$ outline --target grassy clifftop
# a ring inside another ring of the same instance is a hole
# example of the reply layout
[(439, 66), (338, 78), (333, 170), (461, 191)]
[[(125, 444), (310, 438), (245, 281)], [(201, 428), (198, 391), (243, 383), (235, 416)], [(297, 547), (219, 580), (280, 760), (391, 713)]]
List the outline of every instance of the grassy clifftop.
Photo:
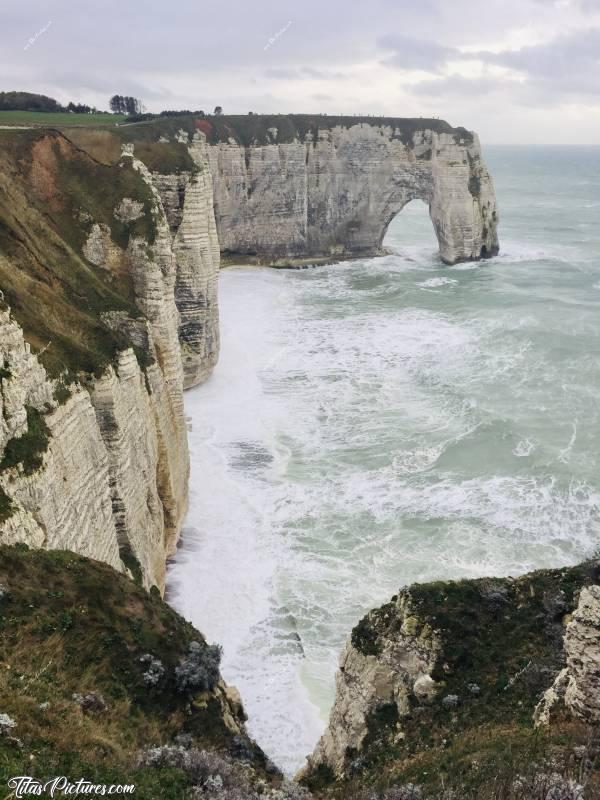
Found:
[(445, 121), (432, 118), (415, 118), (360, 116), (343, 116), (316, 114), (281, 114), (209, 115), (202, 117), (189, 114), (175, 117), (162, 117), (126, 126), (120, 130), (132, 138), (155, 140), (160, 136), (173, 136), (181, 129), (192, 135), (197, 129), (205, 134), (209, 143), (214, 144), (232, 140), (244, 146), (261, 145), (275, 142), (279, 144), (297, 140), (304, 142), (309, 134), (313, 141), (318, 137), (318, 132), (330, 130), (338, 126), (345, 128), (360, 124), (390, 127), (405, 144), (411, 144), (413, 134), (417, 131), (427, 129), (442, 133), (454, 134), (458, 137), (471, 139), (472, 135), (463, 128), (454, 128)]
[(64, 112), (9, 110), (1, 110), (0, 115), (0, 126), (24, 126), (47, 127), (51, 126), (78, 127), (93, 127), (101, 125), (112, 126), (119, 124), (127, 118), (123, 115), (118, 115), (100, 112), (92, 114), (75, 114)]
[[(0, 549), (0, 786), (13, 775), (31, 775), (43, 780), (60, 775), (85, 778), (96, 783), (136, 783), (135, 797), (166, 800), (187, 797), (192, 778), (174, 759), (149, 758), (155, 766), (141, 768), (138, 755), (149, 748), (185, 742), (185, 747), (221, 754), (234, 764), (243, 759), (249, 778), (268, 777), (263, 754), (244, 733), (236, 734), (227, 723), (228, 715), (241, 725), (242, 709), (227, 700), (218, 685), (218, 658), (199, 633), (162, 601), (158, 592), (148, 593), (106, 565), (66, 552), (29, 551), (20, 547)], [(16, 724), (2, 733), (2, 714), (7, 715)]]
[(268, 129), (278, 128), (277, 141), (283, 143), (299, 140), (303, 142), (308, 132), (315, 137), (319, 130), (329, 130), (337, 126), (348, 127), (357, 124), (366, 124), (376, 126), (389, 126), (397, 130), (405, 143), (409, 143), (415, 131), (427, 129), (442, 133), (456, 133), (461, 136), (471, 136), (464, 128), (454, 127), (442, 119), (421, 117), (415, 118), (375, 116), (311, 114), (259, 114), (201, 115), (189, 113), (173, 116), (159, 116), (137, 123), (128, 122), (122, 115), (102, 114), (80, 114), (14, 111), (0, 112), (0, 125), (13, 125), (41, 127), (54, 127), (71, 132), (88, 129), (102, 129), (120, 138), (124, 136), (131, 139), (155, 141), (161, 136), (175, 135), (181, 129), (191, 134), (196, 130), (202, 130), (210, 143), (227, 142), (231, 139), (243, 145), (270, 143), (274, 139)]

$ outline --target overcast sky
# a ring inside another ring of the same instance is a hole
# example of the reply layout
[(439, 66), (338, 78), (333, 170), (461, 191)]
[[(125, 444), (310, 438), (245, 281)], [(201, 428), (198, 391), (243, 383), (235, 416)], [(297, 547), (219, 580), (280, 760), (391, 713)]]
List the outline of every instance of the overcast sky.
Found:
[(355, 0), (134, 0), (49, 0), (0, 0), (0, 88), (42, 92), (63, 101), (74, 99), (106, 108), (111, 93), (134, 94), (153, 112), (166, 108), (212, 109), (219, 103), (226, 112), (315, 112), (409, 116), (437, 116), (478, 131), (484, 143), (600, 143), (600, 0)]

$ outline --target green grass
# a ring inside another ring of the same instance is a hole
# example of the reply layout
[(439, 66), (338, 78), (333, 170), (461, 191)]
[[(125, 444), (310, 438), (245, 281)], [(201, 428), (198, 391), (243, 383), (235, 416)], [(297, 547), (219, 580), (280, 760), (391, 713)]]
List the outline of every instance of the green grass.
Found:
[[(153, 196), (151, 190), (133, 166), (131, 159), (127, 159), (119, 166), (107, 166), (95, 163), (89, 159), (70, 152), (65, 153), (57, 146), (55, 150), (58, 169), (58, 182), (64, 198), (63, 207), (54, 213), (61, 233), (77, 252), (81, 253), (92, 225), (91, 220), (108, 225), (111, 231), (111, 239), (125, 250), (131, 236), (143, 237), (150, 245), (155, 241), (156, 227), (153, 212)], [(116, 219), (114, 212), (124, 197), (139, 201), (143, 204), (143, 215), (137, 220), (125, 224)], [(82, 214), (86, 214), (91, 218), (90, 222), (81, 221)]]
[(60, 404), (60, 405), (64, 405), (71, 396), (72, 394), (71, 389), (63, 382), (59, 382), (55, 387), (53, 392), (53, 396), (56, 402)]
[(160, 117), (127, 126), (120, 131), (129, 139), (147, 139), (155, 142), (160, 135), (174, 136), (180, 128), (192, 135), (197, 129), (203, 130), (209, 143), (227, 142), (231, 138), (244, 146), (269, 144), (273, 141), (269, 132), (269, 128), (278, 128), (276, 143), (288, 143), (295, 140), (304, 141), (309, 133), (315, 141), (319, 130), (329, 130), (338, 126), (347, 128), (357, 124), (365, 124), (373, 126), (388, 126), (394, 129), (393, 135), (411, 147), (414, 132), (425, 128), (442, 133), (451, 133), (458, 140), (472, 141), (472, 134), (462, 127), (454, 128), (442, 119), (420, 118), (343, 116), (316, 114), (226, 115), (198, 117), (192, 114), (175, 117)]
[(134, 554), (130, 545), (128, 544), (122, 544), (119, 549), (119, 554), (124, 565), (130, 570), (133, 580), (137, 585), (142, 586), (143, 584), (143, 576), (141, 566), (139, 561)]
[(126, 116), (107, 113), (87, 114), (79, 114), (47, 112), (13, 111), (0, 111), (0, 125), (59, 127), (83, 126), (88, 127), (109, 125), (114, 126), (124, 121)]

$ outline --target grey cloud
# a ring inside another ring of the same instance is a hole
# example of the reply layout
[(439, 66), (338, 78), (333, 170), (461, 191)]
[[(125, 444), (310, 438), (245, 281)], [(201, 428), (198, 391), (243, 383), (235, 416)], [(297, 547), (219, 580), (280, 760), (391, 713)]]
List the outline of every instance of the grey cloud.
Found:
[(265, 77), (277, 80), (297, 80), (301, 75), (300, 71), (296, 69), (270, 68), (264, 71)]
[(265, 77), (277, 80), (304, 80), (308, 79), (319, 80), (348, 80), (349, 77), (347, 73), (317, 69), (310, 67), (302, 67), (297, 69), (277, 68), (270, 68), (264, 71)]
[(475, 56), (486, 62), (511, 68), (524, 74), (541, 93), (560, 94), (571, 92), (576, 96), (588, 94), (600, 96), (600, 28), (593, 28), (558, 37), (549, 43), (535, 46), (524, 47), (518, 50), (500, 53), (479, 52)]
[[(472, 128), (486, 123), (482, 103), (484, 92), (503, 95), (499, 108), (529, 103), (541, 110), (551, 103), (580, 101), (585, 105), (597, 101), (600, 78), (593, 50), (600, 51), (597, 30), (558, 38), (551, 45), (495, 55), (491, 47), (540, 18), (545, 30), (559, 32), (600, 10), (600, 0), (573, 0), (570, 6), (554, 0), (431, 0), (370, 0), (369, 4), (335, 0), (255, 0), (250, 4), (241, 0), (178, 0), (176, 6), (160, 0), (50, 0), (2, 0), (0, 35), (0, 89), (20, 88), (103, 105), (115, 91), (140, 96), (151, 110), (171, 107), (208, 108), (220, 103), (227, 111), (332, 110), (336, 104), (350, 113), (355, 109), (368, 113), (376, 103), (394, 113), (417, 113), (429, 102), (428, 112), (436, 114), (448, 95), (467, 113)], [(423, 82), (413, 89), (402, 85), (400, 98), (412, 91), (411, 108), (397, 108), (396, 87), (379, 65), (383, 62), (393, 69), (420, 69), (440, 75), (446, 62), (462, 58), (457, 47), (476, 46), (485, 64), (508, 66), (521, 71), (527, 78), (523, 85), (494, 76), (473, 80), (457, 76)], [(376, 88), (354, 78), (363, 63), (382, 75)], [(24, 53), (25, 42), (51, 20), (52, 26)], [(291, 21), (290, 25), (265, 52), (265, 44)]]
[(452, 75), (444, 78), (419, 81), (412, 89), (420, 95), (427, 95), (438, 98), (449, 97), (469, 97), (476, 102), (481, 98), (500, 91), (506, 91), (508, 81), (489, 77), (469, 78), (459, 75)]
[(305, 67), (300, 71), (305, 75), (311, 78), (322, 80), (350, 80), (350, 75), (346, 72), (336, 71), (317, 69), (309, 67)]
[(422, 69), (432, 71), (437, 70), (450, 60), (458, 55), (458, 51), (454, 48), (439, 44), (436, 42), (418, 39), (400, 34), (390, 34), (380, 37), (378, 43), (383, 49), (393, 51), (392, 55), (386, 58), (383, 63), (387, 65), (407, 69)]

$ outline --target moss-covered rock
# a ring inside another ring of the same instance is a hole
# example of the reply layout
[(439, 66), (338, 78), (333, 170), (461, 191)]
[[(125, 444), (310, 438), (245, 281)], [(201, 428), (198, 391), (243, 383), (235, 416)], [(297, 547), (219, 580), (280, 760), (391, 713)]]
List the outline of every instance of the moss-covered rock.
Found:
[(573, 752), (585, 754), (587, 797), (600, 797), (600, 773), (593, 763), (595, 730), (562, 708), (555, 711), (550, 727), (534, 727), (534, 709), (565, 663), (563, 640), (565, 627), (577, 605), (582, 587), (600, 582), (600, 561), (591, 561), (575, 567), (535, 572), (518, 578), (468, 580), (414, 585), (404, 590), (389, 603), (369, 613), (354, 629), (338, 678), (336, 699), (328, 730), (311, 758), (303, 779), (323, 796), (346, 798), (359, 788), (373, 787), (382, 790), (396, 785), (419, 784), (426, 798), (446, 797), (444, 791), (459, 792), (451, 797), (472, 798), (526, 797), (509, 792), (519, 776), (534, 780), (533, 772), (557, 771), (577, 779), (580, 765)]

